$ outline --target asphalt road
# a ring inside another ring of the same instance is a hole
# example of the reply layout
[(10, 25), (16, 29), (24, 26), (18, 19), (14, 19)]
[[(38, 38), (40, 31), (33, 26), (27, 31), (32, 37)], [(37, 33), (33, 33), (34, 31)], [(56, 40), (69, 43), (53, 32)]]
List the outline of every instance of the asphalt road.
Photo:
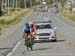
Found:
[[(23, 19), (18, 25), (18, 28), (16, 25), (15, 28), (17, 27), (17, 28), (13, 33), (12, 32), (10, 36), (10, 33), (8, 37), (3, 39), (4, 40), (0, 40), (0, 56), (51, 56), (49, 55), (54, 56), (75, 56), (75, 48), (72, 48), (74, 47), (70, 45), (72, 44), (71, 42), (68, 46), (68, 43), (72, 41), (74, 44), (75, 40), (75, 25), (69, 21), (65, 19), (57, 14), (45, 12), (34, 12), (32, 13), (25, 18), (24, 16)], [(33, 51), (28, 51), (27, 53), (26, 48), (24, 45), (24, 41), (22, 37), (22, 33), (23, 35), (22, 30), (23, 26), (25, 22), (34, 21), (39, 21), (43, 20), (44, 16), (45, 17), (48, 16), (52, 22), (52, 25), (55, 27), (57, 27), (56, 31), (57, 33), (57, 40), (58, 38), (57, 42), (46, 42), (42, 43), (44, 42), (40, 43), (35, 43), (33, 47)]]

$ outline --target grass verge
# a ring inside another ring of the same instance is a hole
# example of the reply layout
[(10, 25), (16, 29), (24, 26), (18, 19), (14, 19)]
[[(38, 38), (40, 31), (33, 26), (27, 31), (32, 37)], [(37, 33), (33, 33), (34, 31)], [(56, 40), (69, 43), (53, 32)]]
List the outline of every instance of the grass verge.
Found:
[(20, 17), (29, 13), (31, 10), (30, 8), (25, 8), (27, 9), (22, 9), (19, 11), (14, 11), (10, 13), (12, 14), (8, 15), (5, 15), (1, 17), (0, 18), (0, 26), (1, 28), (6, 27), (11, 24), (14, 24), (22, 20), (21, 19)]
[(75, 13), (70, 13), (72, 12), (67, 13), (65, 12), (64, 14), (64, 9), (60, 9), (60, 13), (59, 14), (65, 17), (70, 20), (75, 21)]
[(71, 13), (65, 14), (67, 13), (63, 13), (60, 15), (64, 15), (63, 16), (68, 18), (69, 19), (73, 21), (75, 21), (75, 15)]
[(34, 6), (31, 8), (20, 9), (19, 11), (12, 11), (11, 10), (10, 15), (5, 15), (1, 17), (0, 18), (0, 28), (7, 27), (9, 25), (19, 23), (17, 22), (21, 21), (21, 16), (26, 15), (31, 11), (36, 8), (41, 6), (42, 5), (37, 5), (35, 6)]

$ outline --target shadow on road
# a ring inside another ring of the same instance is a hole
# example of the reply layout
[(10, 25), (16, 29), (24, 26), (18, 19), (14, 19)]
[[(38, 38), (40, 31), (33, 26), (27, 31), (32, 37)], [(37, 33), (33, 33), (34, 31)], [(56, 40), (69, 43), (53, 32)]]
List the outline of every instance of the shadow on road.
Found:
[(66, 40), (64, 40), (58, 40), (55, 42), (62, 42)]
[(38, 49), (34, 49), (31, 51), (35, 51), (44, 50), (48, 50), (52, 48), (40, 48)]
[(0, 50), (12, 49), (13, 48), (0, 48)]
[(66, 40), (58, 40), (56, 41), (37, 41), (34, 43), (47, 43), (58, 42), (62, 42)]

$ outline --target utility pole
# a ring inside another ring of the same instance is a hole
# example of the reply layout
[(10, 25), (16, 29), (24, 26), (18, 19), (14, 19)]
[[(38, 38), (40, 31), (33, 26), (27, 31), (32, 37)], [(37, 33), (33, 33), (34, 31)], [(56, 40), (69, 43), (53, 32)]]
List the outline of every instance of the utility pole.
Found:
[(24, 6), (26, 9), (26, 0), (24, 0)]
[(75, 1), (72, 0), (71, 4), (72, 8), (73, 11), (73, 2)]
[(2, 0), (0, 0), (0, 10), (2, 7)]
[(18, 5), (19, 9), (20, 8), (20, 4), (21, 0), (19, 0)]
[(5, 8), (7, 12), (7, 0), (5, 0)]
[(0, 0), (0, 16), (2, 16), (2, 0)]
[(16, 12), (17, 10), (17, 0), (16, 1)]
[(13, 10), (14, 8), (14, 0), (13, 1)]
[(10, 9), (9, 6), (9, 0), (7, 1), (8, 3), (8, 11), (7, 9), (8, 12), (8, 16), (9, 14)]
[(4, 0), (2, 0), (2, 4), (1, 8), (2, 6), (1, 10), (3, 11), (3, 8)]
[(40, 1), (40, 6), (42, 2), (43, 1)]
[(30, 7), (32, 7), (32, 0), (30, 0)]

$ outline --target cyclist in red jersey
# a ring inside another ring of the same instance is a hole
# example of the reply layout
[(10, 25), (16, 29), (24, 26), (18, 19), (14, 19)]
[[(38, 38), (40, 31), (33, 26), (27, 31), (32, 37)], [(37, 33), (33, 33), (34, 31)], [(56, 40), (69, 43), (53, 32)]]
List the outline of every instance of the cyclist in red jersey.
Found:
[(31, 24), (31, 32), (34, 37), (36, 32), (35, 25), (34, 24)]

